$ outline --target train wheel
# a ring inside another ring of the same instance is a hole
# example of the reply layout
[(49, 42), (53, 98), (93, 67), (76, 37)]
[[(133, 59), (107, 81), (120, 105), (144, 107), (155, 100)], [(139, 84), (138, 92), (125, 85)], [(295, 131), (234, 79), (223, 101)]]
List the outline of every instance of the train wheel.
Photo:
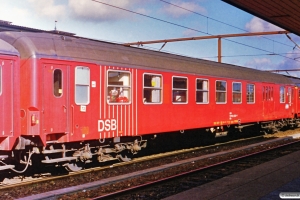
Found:
[(74, 172), (82, 170), (83, 167), (79, 166), (78, 163), (68, 163), (64, 165), (66, 170), (70, 172)]

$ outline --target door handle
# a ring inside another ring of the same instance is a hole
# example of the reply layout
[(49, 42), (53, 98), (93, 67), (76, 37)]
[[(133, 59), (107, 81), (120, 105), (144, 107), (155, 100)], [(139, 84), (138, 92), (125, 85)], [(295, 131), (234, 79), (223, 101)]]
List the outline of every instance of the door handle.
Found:
[(63, 106), (65, 114), (67, 112), (67, 108), (64, 104)]

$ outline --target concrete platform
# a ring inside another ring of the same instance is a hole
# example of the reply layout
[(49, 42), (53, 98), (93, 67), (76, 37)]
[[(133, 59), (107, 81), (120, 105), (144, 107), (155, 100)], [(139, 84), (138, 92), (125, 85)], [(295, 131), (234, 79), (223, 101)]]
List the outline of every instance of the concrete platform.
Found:
[[(212, 182), (164, 199), (165, 200), (192, 199), (212, 199), (217, 200), (236, 199), (243, 200), (259, 199), (263, 200), (280, 199), (280, 195), (287, 194), (282, 192), (288, 192), (294, 195), (293, 199), (300, 199), (300, 150), (293, 153), (254, 167), (242, 171)], [(296, 198), (298, 194), (299, 198)]]

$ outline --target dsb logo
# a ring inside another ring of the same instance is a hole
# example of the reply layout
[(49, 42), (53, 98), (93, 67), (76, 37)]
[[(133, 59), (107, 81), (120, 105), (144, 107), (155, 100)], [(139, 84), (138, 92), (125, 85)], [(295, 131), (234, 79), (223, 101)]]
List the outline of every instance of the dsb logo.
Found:
[(109, 131), (112, 130), (112, 131), (117, 129), (117, 121), (114, 119), (109, 119), (105, 120), (98, 120), (98, 132), (101, 132), (105, 130), (105, 131)]

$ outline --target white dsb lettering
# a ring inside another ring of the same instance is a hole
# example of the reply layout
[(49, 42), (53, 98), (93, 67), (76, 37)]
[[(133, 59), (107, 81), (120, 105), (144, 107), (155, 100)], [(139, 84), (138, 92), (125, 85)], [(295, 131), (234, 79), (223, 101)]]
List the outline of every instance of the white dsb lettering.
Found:
[(117, 128), (117, 121), (114, 119), (109, 119), (105, 120), (98, 120), (98, 131), (101, 132), (105, 130), (105, 131), (116, 130)]

